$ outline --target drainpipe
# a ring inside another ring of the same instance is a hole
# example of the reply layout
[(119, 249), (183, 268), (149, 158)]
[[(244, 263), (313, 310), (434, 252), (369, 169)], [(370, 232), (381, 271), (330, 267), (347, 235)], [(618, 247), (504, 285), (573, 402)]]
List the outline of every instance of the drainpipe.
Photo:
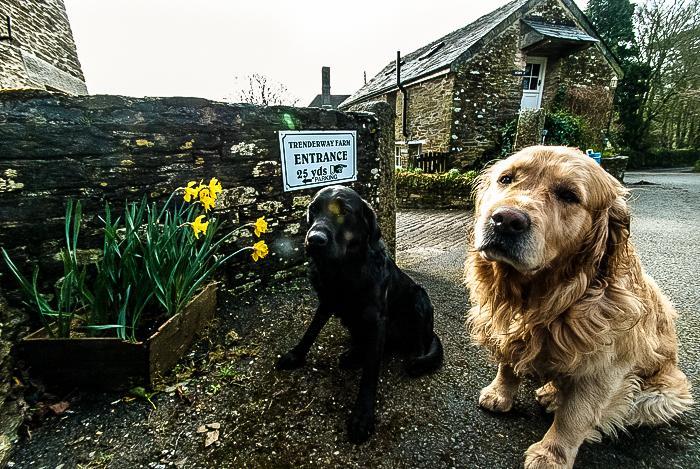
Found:
[(398, 87), (402, 95), (402, 133), (408, 146), (408, 137), (409, 135), (407, 127), (407, 122), (408, 96), (406, 88), (401, 84), (401, 77), (400, 73), (401, 65), (401, 58), (400, 51), (397, 51), (396, 66), (397, 87)]

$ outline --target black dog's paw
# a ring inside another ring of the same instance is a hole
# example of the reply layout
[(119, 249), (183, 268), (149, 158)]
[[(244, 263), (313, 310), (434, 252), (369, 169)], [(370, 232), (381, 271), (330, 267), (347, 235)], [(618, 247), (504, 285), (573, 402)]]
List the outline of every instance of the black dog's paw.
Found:
[(339, 367), (342, 369), (352, 369), (350, 370), (358, 369), (362, 367), (362, 356), (353, 349), (351, 349), (341, 354), (339, 361)]
[(286, 353), (280, 357), (276, 364), (276, 370), (289, 370), (299, 368), (305, 364), (305, 355), (298, 353), (293, 350)]
[(348, 436), (350, 441), (355, 444), (365, 443), (374, 432), (375, 421), (373, 412), (363, 412), (353, 411), (348, 423)]

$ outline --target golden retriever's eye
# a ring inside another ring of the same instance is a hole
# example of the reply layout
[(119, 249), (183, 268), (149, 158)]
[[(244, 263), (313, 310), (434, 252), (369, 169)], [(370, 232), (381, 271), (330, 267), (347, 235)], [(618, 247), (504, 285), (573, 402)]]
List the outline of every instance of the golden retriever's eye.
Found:
[(501, 175), (498, 179), (498, 183), (502, 184), (503, 185), (508, 185), (512, 183), (513, 181), (513, 176), (512, 176), (508, 174), (503, 174), (505, 175)]
[(558, 199), (566, 203), (571, 204), (575, 204), (580, 202), (578, 195), (573, 191), (565, 187), (555, 188), (555, 194)]

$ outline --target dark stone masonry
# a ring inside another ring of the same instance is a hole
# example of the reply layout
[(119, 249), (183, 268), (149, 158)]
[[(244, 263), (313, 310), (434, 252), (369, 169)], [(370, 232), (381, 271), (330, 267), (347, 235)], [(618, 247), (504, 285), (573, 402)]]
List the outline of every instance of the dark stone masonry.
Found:
[[(72, 94), (86, 94), (87, 90), (66, 10), (63, 0), (3, 0), (0, 4), (0, 37), (11, 36), (0, 41), (0, 89), (44, 89), (57, 90)], [(7, 27), (7, 18), (11, 19), (11, 32)]]

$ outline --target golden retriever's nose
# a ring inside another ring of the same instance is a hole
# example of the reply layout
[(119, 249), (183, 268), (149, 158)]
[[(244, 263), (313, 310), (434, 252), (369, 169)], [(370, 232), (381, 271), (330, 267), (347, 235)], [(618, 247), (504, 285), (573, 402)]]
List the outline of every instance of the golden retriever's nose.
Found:
[(500, 207), (491, 214), (491, 220), (497, 233), (511, 235), (515, 235), (520, 234), (528, 230), (531, 224), (530, 217), (524, 212), (518, 209), (507, 207)]

